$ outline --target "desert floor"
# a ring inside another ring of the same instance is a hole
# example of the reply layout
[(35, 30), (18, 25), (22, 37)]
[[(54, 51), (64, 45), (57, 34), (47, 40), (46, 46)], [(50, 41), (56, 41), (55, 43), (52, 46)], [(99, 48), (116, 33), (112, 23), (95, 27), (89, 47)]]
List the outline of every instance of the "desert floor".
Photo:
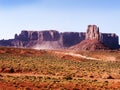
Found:
[(11, 48), (1, 47), (0, 50), (0, 90), (28, 90), (107, 90), (120, 89), (120, 51), (114, 50), (115, 51), (108, 50), (110, 51), (87, 51), (81, 52), (77, 51), (61, 50), (43, 50), (23, 49)]

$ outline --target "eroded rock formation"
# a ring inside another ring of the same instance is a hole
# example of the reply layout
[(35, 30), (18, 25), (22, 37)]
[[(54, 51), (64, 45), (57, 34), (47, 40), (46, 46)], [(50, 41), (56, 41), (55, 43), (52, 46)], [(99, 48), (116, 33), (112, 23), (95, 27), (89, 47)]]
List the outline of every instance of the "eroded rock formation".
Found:
[[(42, 31), (31, 31), (23, 30), (19, 35), (15, 34), (15, 38), (10, 41), (8, 40), (1, 40), (0, 43), (1, 46), (11, 46), (15, 47), (30, 48), (45, 49), (62, 49), (67, 48), (80, 42), (85, 39), (85, 33), (71, 32), (67, 32), (61, 33), (55, 30), (50, 30), (46, 31), (48, 30)], [(10, 43), (7, 42), (9, 41)]]
[(105, 43), (103, 44), (111, 49), (116, 49), (120, 48), (119, 43), (119, 37), (114, 33), (110, 34), (112, 33), (101, 33), (100, 36), (100, 41), (103, 43)]
[[(86, 41), (84, 42), (88, 44), (84, 45), (84, 49), (86, 45), (90, 47), (91, 44), (93, 48), (94, 47), (97, 47), (92, 44), (96, 43), (98, 49), (99, 48), (103, 48), (104, 50), (103, 46), (104, 44), (107, 48), (108, 47), (111, 49), (118, 49), (119, 47), (118, 37), (119, 38), (116, 34), (114, 34), (108, 33), (110, 34), (100, 33), (99, 31), (99, 27), (98, 27), (95, 25), (89, 25), (87, 29), (87, 30), (86, 34), (85, 32), (63, 32), (61, 33), (55, 30), (51, 30), (37, 31), (31, 31), (23, 30), (19, 35), (15, 34), (15, 38), (14, 39), (4, 40), (0, 40), (0, 46), (10, 46), (14, 47), (29, 48), (46, 49), (62, 49), (72, 47), (72, 46), (80, 44), (82, 41), (82, 45), (84, 44), (83, 41), (86, 40)], [(99, 45), (100, 43), (100, 47), (98, 47)], [(90, 43), (87, 43), (88, 41)]]
[(99, 31), (99, 27), (98, 27), (95, 25), (88, 25), (88, 28), (86, 34), (86, 39), (91, 40), (98, 40), (99, 42), (100, 35)]
[(71, 47), (70, 48), (70, 49), (75, 50), (91, 50), (92, 51), (99, 50), (114, 49), (118, 49), (120, 47), (118, 41), (118, 36), (115, 34), (108, 34), (100, 33), (99, 31), (99, 27), (98, 27), (95, 25), (88, 25), (87, 31), (86, 34), (85, 40), (84, 40), (81, 42)]

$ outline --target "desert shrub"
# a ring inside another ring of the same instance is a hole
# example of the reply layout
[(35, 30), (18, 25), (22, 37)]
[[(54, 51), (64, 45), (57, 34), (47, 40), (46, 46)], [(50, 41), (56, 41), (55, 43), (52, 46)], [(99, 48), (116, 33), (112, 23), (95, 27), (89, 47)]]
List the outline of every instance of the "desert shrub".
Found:
[(73, 79), (71, 75), (68, 75), (66, 76), (62, 79), (68, 80), (72, 80)]

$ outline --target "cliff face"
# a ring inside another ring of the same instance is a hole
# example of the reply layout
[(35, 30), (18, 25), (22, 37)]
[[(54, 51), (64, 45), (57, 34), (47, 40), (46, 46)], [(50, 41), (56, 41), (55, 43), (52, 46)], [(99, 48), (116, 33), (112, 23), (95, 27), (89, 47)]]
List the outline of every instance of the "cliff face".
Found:
[(71, 47), (70, 48), (70, 49), (75, 50), (89, 50), (93, 51), (98, 50), (113, 49), (118, 49), (119, 48), (118, 37), (116, 34), (108, 34), (100, 33), (99, 31), (99, 27), (98, 27), (95, 25), (88, 25), (87, 31), (86, 34), (85, 40), (84, 40), (81, 42)]
[(87, 31), (86, 34), (86, 39), (91, 40), (98, 40), (99, 42), (100, 36), (99, 27), (98, 27), (95, 25), (88, 25)]
[(103, 49), (101, 50), (104, 50), (108, 48), (104, 46), (104, 45), (100, 40), (100, 35), (99, 28), (95, 25), (88, 25), (87, 32), (86, 31), (86, 36), (85, 40), (84, 40), (76, 45), (75, 45), (71, 47), (70, 48), (70, 49), (75, 50), (80, 50), (84, 51), (88, 50), (92, 51), (99, 50)]
[(104, 42), (104, 45), (112, 49), (116, 49), (120, 47), (119, 44), (119, 38), (116, 34), (112, 33), (113, 34), (107, 33), (101, 33), (100, 36), (100, 40), (103, 44)]
[(62, 39), (64, 48), (65, 47), (69, 47), (74, 45), (80, 42), (85, 39), (85, 33), (81, 32), (82, 33), (72, 32), (64, 32), (66, 33), (62, 33)]
[(103, 46), (109, 47), (111, 49), (116, 49), (120, 47), (119, 44), (119, 37), (114, 33), (100, 33), (99, 31), (99, 27), (98, 27), (95, 25), (88, 25), (87, 31), (86, 34), (86, 40), (94, 40), (98, 41), (103, 44), (105, 45)]
[(77, 44), (84, 40), (88, 40), (88, 41), (92, 40), (96, 40), (99, 41), (107, 46), (112, 49), (116, 49), (119, 48), (118, 37), (116, 34), (107, 34), (101, 33), (99, 32), (99, 28), (95, 25), (89, 25), (87, 29), (87, 30), (86, 34), (85, 32), (65, 32), (61, 33), (55, 30), (43, 31), (31, 31), (23, 30), (19, 35), (15, 34), (15, 38), (14, 39), (6, 40), (0, 40), (0, 46), (9, 46), (16, 47), (29, 48), (46, 49), (61, 49), (68, 48)]
[(54, 30), (49, 30), (51, 31), (22, 31), (21, 34), (17, 35), (15, 35), (15, 40), (12, 42), (13, 46), (19, 47), (20, 45), (20, 47), (31, 48), (46, 49), (53, 49), (62, 48), (61, 36), (59, 32)]
[[(67, 32), (61, 33), (55, 30), (43, 31), (29, 31), (23, 30), (25, 31), (22, 31), (19, 35), (15, 34), (15, 38), (12, 40), (11, 41), (7, 40), (1, 40), (0, 43), (1, 46), (10, 46), (17, 47), (30, 48), (45, 49), (62, 49), (67, 48), (80, 42), (85, 39), (85, 33), (71, 32)], [(8, 45), (8, 41), (10, 42)]]

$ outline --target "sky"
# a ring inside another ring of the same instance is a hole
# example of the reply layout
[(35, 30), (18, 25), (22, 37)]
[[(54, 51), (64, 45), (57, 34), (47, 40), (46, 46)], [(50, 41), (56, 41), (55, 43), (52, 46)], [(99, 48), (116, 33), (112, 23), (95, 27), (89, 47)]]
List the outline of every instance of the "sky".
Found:
[(120, 36), (120, 31), (119, 33), (120, 27), (120, 0), (0, 0), (0, 39), (7, 39), (14, 38), (14, 36), (17, 32), (18, 35), (23, 30), (31, 30), (35, 31), (48, 30), (57, 30), (61, 32), (86, 32), (87, 26), (91, 24), (92, 25), (93, 24), (97, 25), (100, 29), (100, 32), (107, 33), (115, 33)]

